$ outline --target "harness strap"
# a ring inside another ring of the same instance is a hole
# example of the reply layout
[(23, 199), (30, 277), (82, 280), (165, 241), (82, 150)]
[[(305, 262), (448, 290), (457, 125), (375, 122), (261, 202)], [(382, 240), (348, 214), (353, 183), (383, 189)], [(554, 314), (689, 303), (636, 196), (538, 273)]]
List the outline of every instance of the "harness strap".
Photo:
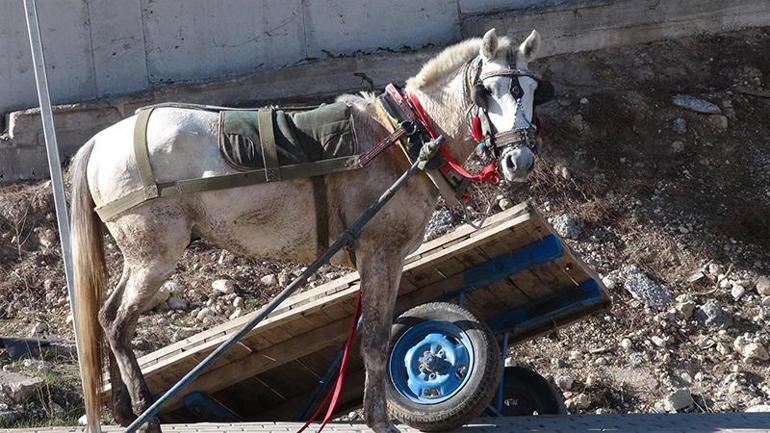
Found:
[(317, 252), (319, 256), (329, 247), (329, 215), (325, 177), (323, 176), (315, 176), (311, 178), (312, 183), (314, 204), (316, 219), (316, 234)]
[(318, 417), (325, 407), (327, 407), (327, 411), (317, 433), (320, 433), (331, 419), (339, 402), (343, 386), (348, 362), (355, 336), (358, 321), (361, 315), (362, 299), (362, 294), (360, 291), (355, 311), (349, 328), (347, 340), (344, 345), (342, 357), (337, 377), (334, 386), (327, 395), (315, 412), (296, 433), (302, 433)]
[[(163, 182), (156, 185), (158, 194), (154, 197), (166, 197), (184, 193), (211, 191), (265, 183), (268, 181), (265, 169), (256, 169), (237, 173), (201, 178), (196, 178), (177, 181)], [(311, 177), (361, 168), (359, 156), (349, 156), (301, 164), (287, 165), (278, 168), (279, 177), (284, 180)], [(97, 213), (103, 221), (107, 221), (124, 212), (148, 200), (145, 194), (145, 189), (143, 188), (131, 192), (118, 199), (112, 201), (96, 208)]]
[(280, 181), (281, 178), (279, 169), (280, 165), (277, 152), (273, 124), (273, 110), (267, 109), (257, 111), (257, 120), (261, 147), (265, 172), (265, 177), (267, 182)]
[(154, 109), (153, 107), (137, 112), (137, 118), (134, 130), (134, 154), (138, 170), (143, 187), (141, 191), (144, 199), (150, 199), (158, 197), (159, 193), (150, 162), (147, 141), (147, 129), (150, 116)]

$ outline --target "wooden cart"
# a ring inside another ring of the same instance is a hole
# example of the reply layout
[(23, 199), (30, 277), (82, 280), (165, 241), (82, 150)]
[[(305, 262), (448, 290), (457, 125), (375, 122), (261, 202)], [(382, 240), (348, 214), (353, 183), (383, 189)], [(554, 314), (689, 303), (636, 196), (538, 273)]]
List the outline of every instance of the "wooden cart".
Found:
[[(609, 306), (610, 300), (598, 277), (577, 258), (529, 204), (523, 203), (486, 219), (478, 230), (466, 224), (437, 239), (425, 243), (406, 259), (397, 302), (397, 315), (425, 303), (440, 301), (460, 304), (488, 327), (504, 347), (551, 331)], [(291, 297), (183, 392), (184, 396), (171, 401), (160, 411), (163, 422), (261, 420), (302, 420), (316, 402), (329, 378), (329, 368), (338, 358), (355, 306), (359, 289), (358, 273), (353, 273)], [(161, 393), (170, 387), (206, 355), (250, 319), (248, 315), (205, 331), (140, 358), (139, 362), (152, 393)], [(341, 400), (340, 412), (361, 405), (364, 373), (362, 363), (355, 347)], [(409, 395), (412, 382), (393, 386), (395, 390)]]

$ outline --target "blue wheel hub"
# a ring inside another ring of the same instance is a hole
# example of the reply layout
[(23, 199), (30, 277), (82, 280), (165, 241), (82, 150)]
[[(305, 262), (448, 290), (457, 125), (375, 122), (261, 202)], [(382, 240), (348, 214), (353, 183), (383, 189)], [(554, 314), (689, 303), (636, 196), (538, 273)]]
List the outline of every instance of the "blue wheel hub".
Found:
[(425, 321), (411, 327), (397, 340), (390, 355), (389, 366), (390, 377), (395, 389), (406, 398), (421, 404), (435, 404), (445, 401), (457, 393), (468, 381), (474, 362), (474, 352), (470, 339), (464, 330), (449, 322), (435, 321)]

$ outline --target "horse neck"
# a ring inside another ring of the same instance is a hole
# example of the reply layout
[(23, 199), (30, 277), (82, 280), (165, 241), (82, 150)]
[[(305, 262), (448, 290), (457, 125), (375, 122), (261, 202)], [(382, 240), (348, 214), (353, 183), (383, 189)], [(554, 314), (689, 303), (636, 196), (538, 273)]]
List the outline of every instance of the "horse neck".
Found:
[(468, 102), (464, 94), (462, 74), (455, 74), (450, 77), (424, 89), (411, 89), (407, 87), (407, 92), (416, 95), (437, 132), (444, 136), (446, 146), (451, 156), (458, 161), (463, 161), (474, 151), (474, 145), (468, 124), (465, 117)]

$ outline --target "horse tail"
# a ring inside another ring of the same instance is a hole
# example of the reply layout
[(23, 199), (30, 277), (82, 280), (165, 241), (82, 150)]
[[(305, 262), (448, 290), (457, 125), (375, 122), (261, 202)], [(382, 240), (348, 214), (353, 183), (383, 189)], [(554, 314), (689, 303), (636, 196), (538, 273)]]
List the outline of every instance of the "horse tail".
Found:
[(71, 235), (73, 258), (75, 297), (75, 320), (79, 350), (79, 357), (85, 404), (88, 431), (94, 433), (99, 420), (101, 408), (102, 364), (102, 351), (103, 337), (98, 315), (107, 279), (103, 240), (103, 226), (94, 209), (95, 204), (90, 192), (87, 176), (87, 167), (94, 145), (93, 138), (79, 150), (74, 158), (71, 170)]

